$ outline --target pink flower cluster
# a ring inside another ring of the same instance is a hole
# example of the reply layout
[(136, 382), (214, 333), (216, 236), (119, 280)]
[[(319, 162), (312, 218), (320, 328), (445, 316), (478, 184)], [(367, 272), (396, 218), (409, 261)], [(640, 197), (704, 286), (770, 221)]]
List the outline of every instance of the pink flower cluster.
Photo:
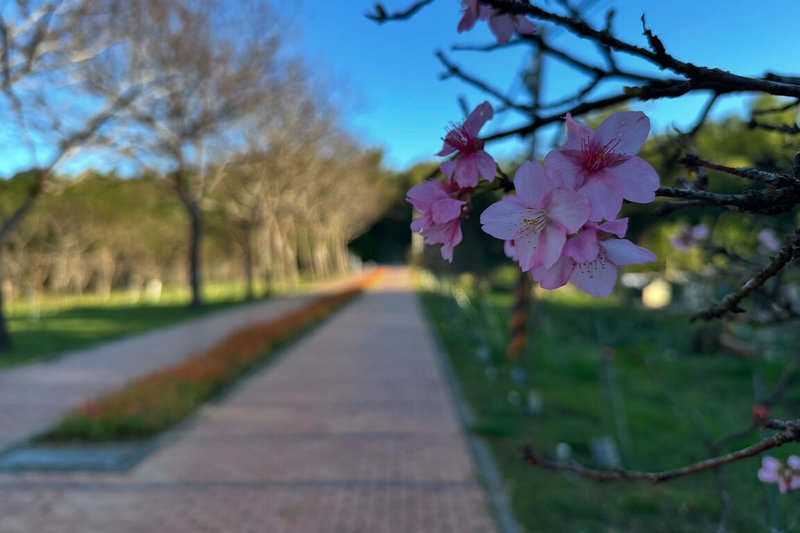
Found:
[(522, 34), (532, 34), (536, 32), (536, 25), (524, 16), (500, 13), (489, 5), (478, 0), (462, 0), (463, 15), (458, 25), (458, 33), (471, 30), (478, 20), (488, 20), (489, 27), (500, 44), (507, 44), (515, 31)]
[(407, 195), (407, 201), (423, 215), (413, 221), (411, 227), (412, 231), (422, 234), (428, 244), (443, 244), (441, 251), (443, 258), (449, 261), (453, 260), (453, 248), (463, 240), (460, 225), (460, 218), (468, 213), (469, 207), (468, 199), (473, 188), (477, 186), (481, 177), (490, 182), (494, 180), (496, 172), (496, 164), (492, 157), (483, 150), (484, 142), (477, 137), (482, 126), (493, 116), (493, 110), (489, 102), (482, 102), (468, 117), (462, 124), (453, 124), (444, 138), (444, 148), (436, 155), (445, 156), (458, 152), (458, 159), (445, 161), (439, 166), (446, 179), (446, 184), (434, 180), (417, 185), (410, 189)]
[(790, 490), (800, 489), (800, 457), (796, 456), (790, 456), (785, 464), (773, 457), (769, 456), (765, 456), (762, 460), (762, 465), (757, 474), (759, 480), (765, 483), (777, 483), (779, 488), (780, 492), (784, 493)]
[[(642, 112), (619, 112), (608, 118), (594, 131), (567, 116), (567, 140), (563, 147), (547, 154), (544, 165), (529, 160), (520, 167), (514, 178), (515, 196), (507, 196), (484, 211), (480, 218), (484, 232), (504, 240), (506, 253), (547, 290), (561, 287), (571, 280), (583, 291), (594, 296), (608, 297), (616, 283), (618, 267), (656, 260), (653, 253), (623, 238), (627, 230), (627, 219), (617, 219), (623, 200), (644, 203), (654, 200), (659, 181), (656, 172), (648, 163), (636, 156), (649, 134), (649, 120)], [(458, 158), (445, 161), (440, 166), (446, 182), (432, 181), (417, 185), (408, 192), (407, 200), (423, 215), (412, 222), (412, 230), (422, 234), (428, 244), (442, 243), (442, 257), (452, 262), (454, 247), (463, 240), (459, 220), (471, 210), (470, 195), (482, 178), (490, 182), (495, 179), (496, 163), (483, 149), (485, 143), (477, 137), (480, 130), (493, 114), (492, 106), (485, 101), (473, 111), (463, 124), (453, 126), (446, 134), (444, 147), (437, 155), (446, 156), (458, 152)]]
[(657, 259), (653, 253), (623, 238), (627, 230), (627, 219), (616, 219), (624, 199), (640, 203), (653, 201), (659, 178), (650, 165), (635, 155), (644, 143), (649, 132), (649, 119), (641, 112), (619, 112), (606, 119), (596, 132), (567, 116), (567, 141), (563, 147), (547, 154), (544, 167), (537, 162), (525, 162), (513, 178), (517, 196), (508, 196), (486, 209), (481, 216), (482, 229), (491, 235), (507, 241), (506, 252), (545, 289), (556, 289), (571, 280), (583, 291), (593, 296), (608, 297), (617, 281), (617, 267), (648, 262)]

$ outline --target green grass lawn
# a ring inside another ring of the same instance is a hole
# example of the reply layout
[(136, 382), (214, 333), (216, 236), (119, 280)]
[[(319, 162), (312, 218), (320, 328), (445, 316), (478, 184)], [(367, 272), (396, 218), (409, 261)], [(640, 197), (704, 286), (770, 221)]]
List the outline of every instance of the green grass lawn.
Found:
[[(720, 489), (731, 503), (727, 508), (726, 531), (800, 531), (800, 491), (780, 495), (775, 485), (764, 485), (755, 478), (761, 458), (744, 460), (721, 469), (719, 476), (706, 472), (656, 485), (643, 482), (600, 483), (569, 474), (533, 468), (522, 461), (521, 447), (529, 442), (538, 453), (554, 459), (557, 448), (570, 448), (573, 460), (595, 468), (590, 446), (593, 439), (607, 434), (615, 439), (623, 468), (634, 470), (666, 470), (709, 457), (705, 442), (750, 425), (755, 383), (770, 391), (797, 341), (790, 329), (769, 337), (759, 332), (741, 332), (751, 343), (768, 337), (770, 361), (742, 359), (719, 353), (695, 353), (690, 349), (693, 330), (686, 315), (663, 311), (647, 311), (621, 298), (593, 299), (567, 291), (554, 291), (546, 299), (534, 301), (530, 325), (530, 341), (522, 366), (528, 375), (524, 383), (512, 378), (513, 366), (505, 360), (506, 327), (512, 303), (510, 292), (465, 290), (462, 285), (429, 285), (423, 292), (424, 306), (451, 359), (477, 420), (471, 431), (486, 438), (494, 451), (516, 515), (529, 532), (716, 532), (722, 513)], [(800, 388), (795, 381), (772, 414), (780, 419), (800, 417)], [(727, 452), (758, 441), (768, 433), (755, 432), (731, 443), (721, 451)], [(526, 407), (529, 390), (538, 390), (543, 410), (531, 415)], [(800, 455), (800, 445), (789, 444), (771, 454), (783, 459), (791, 454)], [(602, 347), (613, 347), (613, 356), (603, 362)]]
[(39, 298), (37, 302), (15, 301), (8, 306), (9, 325), (14, 345), (12, 352), (0, 354), (0, 369), (93, 344), (99, 342), (142, 332), (197, 317), (236, 305), (244, 302), (244, 286), (229, 283), (225, 284), (209, 284), (205, 291), (206, 305), (198, 309), (187, 308), (190, 297), (188, 288), (166, 288), (157, 302), (140, 297), (138, 293), (124, 292), (115, 292), (108, 298), (90, 294), (80, 296), (72, 295), (48, 295)]

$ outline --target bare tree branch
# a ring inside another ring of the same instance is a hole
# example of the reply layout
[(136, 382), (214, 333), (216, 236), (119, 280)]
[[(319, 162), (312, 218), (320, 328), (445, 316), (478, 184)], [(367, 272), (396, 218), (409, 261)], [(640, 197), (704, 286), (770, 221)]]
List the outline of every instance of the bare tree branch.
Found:
[(800, 179), (783, 174), (762, 171), (757, 169), (746, 167), (730, 167), (705, 160), (693, 154), (689, 154), (678, 161), (690, 168), (702, 167), (759, 182), (775, 187), (800, 186)]
[(734, 452), (701, 461), (679, 468), (667, 471), (655, 472), (621, 470), (601, 470), (589, 468), (576, 463), (567, 463), (550, 460), (534, 453), (531, 445), (526, 445), (523, 449), (523, 459), (531, 465), (551, 470), (568, 472), (599, 481), (636, 480), (648, 481), (655, 484), (704, 471), (716, 469), (727, 464), (757, 455), (767, 450), (779, 447), (790, 442), (800, 442), (800, 420), (793, 421), (770, 421), (769, 428), (781, 430), (780, 432), (764, 439), (757, 443)]
[(754, 117), (748, 123), (749, 127), (754, 129), (756, 128), (771, 131), (775, 131), (794, 135), (796, 134), (800, 134), (800, 127), (794, 124), (783, 124), (773, 125), (757, 121)]
[(783, 269), (789, 262), (796, 258), (800, 241), (800, 228), (795, 233), (787, 238), (784, 245), (768, 265), (747, 281), (736, 291), (726, 296), (719, 305), (694, 315), (691, 320), (708, 320), (721, 317), (729, 313), (736, 313), (744, 311), (738, 305), (745, 297)]
[(448, 71), (442, 75), (442, 79), (454, 76), (490, 95), (494, 97), (504, 104), (508, 108), (517, 109), (524, 112), (529, 113), (533, 111), (532, 107), (512, 101), (500, 91), (490, 86), (486, 83), (476, 77), (466, 73), (447, 58), (442, 51), (437, 51), (436, 56)]
[(433, 2), (433, 0), (419, 0), (406, 9), (404, 10), (388, 13), (380, 2), (375, 4), (373, 13), (368, 13), (364, 16), (380, 24), (390, 21), (402, 20), (410, 18), (418, 11), (427, 5)]

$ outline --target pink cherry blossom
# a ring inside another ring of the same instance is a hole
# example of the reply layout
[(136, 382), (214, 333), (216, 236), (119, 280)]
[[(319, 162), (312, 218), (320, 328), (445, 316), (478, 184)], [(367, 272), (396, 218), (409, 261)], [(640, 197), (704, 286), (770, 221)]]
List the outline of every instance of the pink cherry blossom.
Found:
[(471, 30), (479, 19), (486, 19), (490, 14), (491, 7), (483, 5), (482, 6), (480, 0), (462, 0), (462, 5), (463, 15), (458, 25), (457, 31), (460, 33)]
[(622, 238), (627, 230), (627, 218), (598, 224), (593, 222), (588, 223), (565, 244), (562, 257), (550, 268), (540, 265), (533, 268), (531, 273), (534, 280), (546, 289), (555, 289), (564, 285), (570, 280), (584, 292), (592, 296), (608, 297), (616, 284), (618, 267), (627, 265), (644, 263), (656, 260), (656, 256), (650, 251)]
[(503, 14), (497, 14), (495, 11), (489, 18), (489, 26), (492, 32), (495, 36), (500, 44), (507, 44), (515, 31), (521, 34), (532, 34), (536, 33), (537, 29), (535, 24), (523, 15)]
[(458, 27), (458, 33), (471, 30), (478, 20), (488, 20), (490, 28), (500, 44), (507, 44), (515, 31), (521, 34), (532, 34), (536, 32), (536, 25), (523, 15), (517, 15), (500, 13), (490, 6), (483, 3), (478, 0), (462, 0), (463, 15)]
[(576, 231), (586, 222), (589, 211), (586, 199), (572, 190), (557, 187), (539, 163), (528, 161), (522, 165), (515, 175), (514, 181), (516, 196), (508, 196), (491, 205), (482, 213), (480, 220), (484, 231), (492, 236), (506, 240), (514, 240), (514, 246), (518, 261), (523, 271), (527, 271), (540, 264), (547, 268), (552, 267), (558, 260), (563, 250), (567, 235)]
[(771, 456), (765, 456), (762, 460), (762, 465), (757, 474), (759, 480), (765, 483), (777, 483), (779, 488), (780, 492), (784, 493), (790, 490), (800, 489), (800, 457), (794, 456), (789, 457), (786, 464)]
[(442, 243), (441, 253), (443, 258), (452, 262), (454, 247), (461, 242), (462, 238), (460, 223), (462, 208), (468, 203), (455, 197), (460, 193), (455, 185), (446, 186), (435, 179), (415, 186), (408, 191), (407, 200), (417, 210), (423, 215), (412, 221), (411, 226), (412, 231), (419, 233), (424, 237), (427, 244), (433, 244)]
[(597, 221), (615, 219), (624, 199), (639, 203), (647, 203), (654, 200), (659, 181), (656, 171), (646, 162), (635, 155), (640, 150), (648, 135), (650, 127), (649, 120), (642, 112), (616, 112), (606, 119), (595, 131), (573, 120), (570, 114), (566, 115), (567, 141), (561, 149), (550, 152), (546, 157), (545, 164), (551, 175), (562, 181), (566, 186), (575, 188), (588, 198), (590, 209), (590, 220)]
[(473, 110), (464, 123), (452, 126), (444, 138), (444, 147), (437, 155), (446, 156), (458, 151), (460, 156), (455, 162), (449, 161), (442, 162), (441, 169), (450, 182), (455, 181), (461, 188), (471, 188), (477, 186), (480, 176), (489, 181), (494, 181), (496, 170), (496, 164), (492, 157), (483, 150), (484, 142), (478, 138), (478, 133), (483, 126), (493, 115), (493, 110), (489, 102), (485, 101)]

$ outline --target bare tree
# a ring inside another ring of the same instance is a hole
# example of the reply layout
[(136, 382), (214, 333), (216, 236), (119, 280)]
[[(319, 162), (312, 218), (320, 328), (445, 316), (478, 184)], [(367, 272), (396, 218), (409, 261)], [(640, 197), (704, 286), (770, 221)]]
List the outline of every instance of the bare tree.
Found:
[(139, 0), (129, 3), (130, 15), (123, 21), (134, 56), (128, 74), (133, 80), (157, 73), (159, 84), (128, 110), (133, 123), (129, 144), (139, 158), (148, 159), (168, 173), (172, 188), (184, 207), (189, 220), (189, 251), (188, 264), (193, 306), (202, 306), (202, 243), (204, 231), (204, 202), (220, 174), (208, 170), (213, 167), (222, 168), (219, 161), (212, 165), (213, 153), (223, 151), (219, 148), (235, 142), (236, 124), (245, 121), (248, 115), (263, 102), (278, 65), (276, 54), (280, 46), (274, 16), (268, 4), (243, 2), (234, 7), (228, 3), (209, 0)]
[(261, 236), (269, 263), (270, 277), (291, 281), (297, 277), (301, 264), (316, 279), (347, 270), (347, 243), (363, 231), (384, 210), (386, 203), (381, 184), (380, 153), (365, 151), (346, 135), (337, 124), (338, 112), (328, 104), (318, 101), (316, 90), (299, 69), (292, 69), (284, 84), (272, 92), (269, 105), (263, 108), (263, 119), (255, 123), (249, 134), (249, 150), (230, 163), (224, 173), (217, 196), (219, 207), (234, 226), (234, 232), (241, 247), (248, 286), (252, 287), (256, 261), (256, 239)]
[[(115, 37), (109, 28), (117, 4), (116, 0), (30, 1), (6, 2), (0, 13), (0, 109), (10, 140), (7, 145), (9, 150), (27, 152), (33, 178), (25, 196), (3, 213), (0, 223), (0, 253), (12, 232), (29, 212), (45, 190), (48, 182), (57, 168), (76, 154), (79, 149), (95, 141), (110, 124), (113, 118), (136, 98), (142, 87), (136, 84), (117, 84), (116, 89), (101, 96), (91, 92), (88, 74), (92, 63), (98, 61), (113, 44)], [(0, 351), (10, 350), (11, 344), (0, 293)]]

